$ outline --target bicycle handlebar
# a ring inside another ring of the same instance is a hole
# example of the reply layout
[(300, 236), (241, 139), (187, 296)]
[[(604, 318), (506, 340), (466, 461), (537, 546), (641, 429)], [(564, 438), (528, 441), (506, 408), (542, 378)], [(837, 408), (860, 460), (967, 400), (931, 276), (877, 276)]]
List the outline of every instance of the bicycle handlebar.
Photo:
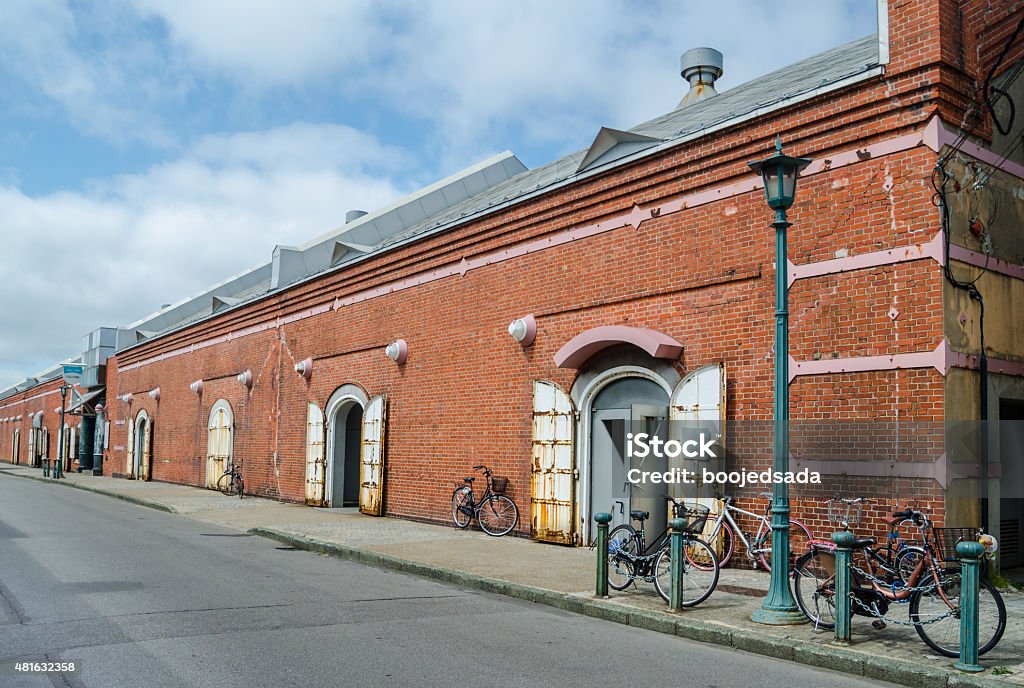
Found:
[(923, 512), (906, 507), (903, 511), (894, 512), (893, 515), (894, 519), (911, 519), (917, 524), (926, 523), (928, 522), (928, 518)]
[(473, 466), (474, 470), (480, 470), (482, 469), (485, 475), (489, 477), (492, 473), (492, 471), (485, 465), (476, 465), (478, 466)]

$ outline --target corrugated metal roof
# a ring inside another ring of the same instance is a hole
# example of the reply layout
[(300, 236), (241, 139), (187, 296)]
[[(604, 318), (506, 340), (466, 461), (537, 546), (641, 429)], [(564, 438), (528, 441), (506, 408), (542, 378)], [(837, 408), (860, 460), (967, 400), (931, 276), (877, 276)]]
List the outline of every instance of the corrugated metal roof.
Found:
[[(858, 74), (878, 65), (878, 44), (876, 35), (872, 34), (781, 69), (707, 99), (682, 107), (630, 129), (634, 133), (665, 140), (659, 150), (675, 141), (770, 105)], [(417, 235), (502, 204), (569, 179), (575, 175), (588, 150), (580, 150), (540, 167), (524, 172), (413, 227), (382, 244), (382, 248), (405, 241)], [(607, 169), (615, 168), (614, 161)]]

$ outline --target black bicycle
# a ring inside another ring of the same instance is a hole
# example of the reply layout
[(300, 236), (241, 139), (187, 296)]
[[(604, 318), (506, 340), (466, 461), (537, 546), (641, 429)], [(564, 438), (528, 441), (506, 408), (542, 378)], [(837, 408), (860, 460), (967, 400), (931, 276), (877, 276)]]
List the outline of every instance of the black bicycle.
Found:
[(518, 522), (518, 510), (514, 502), (504, 494), (508, 486), (508, 478), (494, 477), (490, 469), (482, 464), (473, 468), (483, 471), (488, 486), (478, 502), (472, 487), (475, 477), (464, 477), (462, 484), (457, 484), (451, 499), (453, 520), (458, 528), (463, 529), (467, 527), (475, 515), (481, 529), (490, 536), (502, 536), (513, 530)]
[[(667, 603), (670, 599), (671, 569), (670, 534), (668, 528), (648, 546), (645, 539), (644, 521), (650, 516), (649, 512), (633, 510), (629, 516), (640, 523), (640, 531), (627, 524), (619, 525), (609, 533), (608, 549), (609, 565), (609, 586), (616, 590), (624, 590), (638, 579), (654, 583), (657, 592)], [(674, 517), (685, 519), (682, 606), (691, 607), (703, 602), (715, 590), (719, 577), (719, 561), (710, 545), (697, 537), (706, 525), (710, 512), (707, 506), (699, 505), (689, 506), (666, 495), (666, 500), (671, 503)]]
[(225, 471), (219, 479), (217, 487), (224, 495), (231, 496), (238, 495), (241, 499), (244, 493), (244, 481), (241, 473), (240, 466), (236, 466), (232, 463)]

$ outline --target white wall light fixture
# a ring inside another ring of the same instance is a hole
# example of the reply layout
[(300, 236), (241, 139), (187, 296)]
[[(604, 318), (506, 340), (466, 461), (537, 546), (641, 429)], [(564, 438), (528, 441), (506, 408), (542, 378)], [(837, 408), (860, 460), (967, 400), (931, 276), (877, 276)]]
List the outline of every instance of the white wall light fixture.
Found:
[(537, 330), (537, 325), (534, 315), (530, 314), (511, 322), (508, 328), (509, 333), (521, 346), (526, 347), (531, 346), (535, 341)]
[(237, 378), (236, 378), (238, 382), (246, 387), (251, 389), (253, 382), (253, 375), (251, 369), (248, 369), (243, 372), (238, 374)]
[(313, 367), (313, 362), (311, 358), (307, 358), (295, 364), (294, 369), (301, 377), (307, 380), (311, 378)]
[(385, 355), (399, 365), (404, 364), (408, 356), (408, 343), (403, 339), (397, 339), (388, 345), (385, 349)]
[(189, 386), (190, 390), (194, 393), (198, 395), (202, 395), (203, 389), (203, 380), (202, 379), (192, 382)]
[(159, 401), (161, 394), (161, 390), (159, 386), (148, 392), (148, 396), (157, 401)]

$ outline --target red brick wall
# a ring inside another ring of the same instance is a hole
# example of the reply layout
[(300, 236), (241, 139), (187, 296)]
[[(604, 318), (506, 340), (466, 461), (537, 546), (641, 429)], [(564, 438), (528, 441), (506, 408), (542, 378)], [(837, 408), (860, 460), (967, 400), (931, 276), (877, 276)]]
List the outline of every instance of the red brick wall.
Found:
[[(953, 122), (966, 105), (970, 76), (963, 71), (955, 2), (890, 3), (891, 62), (886, 76), (788, 109), (471, 222), (122, 353), (110, 362), (108, 399), (133, 392), (132, 405), (111, 401), (113, 435), (105, 473), (124, 472), (126, 421), (144, 407), (155, 422), (153, 478), (201, 485), (205, 467), (207, 418), (212, 404), (222, 397), (230, 402), (235, 416), (235, 455), (244, 461), (247, 488), (261, 494), (299, 502), (303, 497), (306, 402), (323, 406), (334, 389), (347, 382), (388, 397), (386, 508), (394, 516), (446, 520), (451, 483), (480, 462), (513, 479), (510, 493), (522, 510), (521, 530), (528, 531), (532, 380), (550, 379), (569, 389), (576, 372), (553, 367), (552, 356), (568, 339), (591, 327), (618, 324), (651, 327), (684, 343), (680, 372), (723, 360), (727, 366), (729, 419), (771, 419), (774, 270), (770, 215), (760, 192), (750, 192), (547, 250), (178, 356), (117, 372), (157, 355), (476, 255), (697, 191), (751, 178), (745, 162), (764, 156), (775, 133), (782, 133), (790, 153), (823, 159), (916, 130), (936, 112)], [(924, 260), (798, 281), (791, 293), (791, 352), (799, 360), (933, 350), (942, 338), (941, 274), (937, 263)], [(790, 259), (803, 263), (923, 243), (939, 229), (928, 180), (936, 154), (920, 147), (812, 175), (802, 182), (791, 216)], [(797, 378), (792, 387), (792, 417), (942, 420), (943, 377), (932, 369)], [(539, 328), (536, 345), (523, 350), (504, 332), (510, 319), (534, 312)], [(829, 495), (796, 493), (797, 511), (827, 532), (816, 504)], [(902, 493), (922, 504), (938, 504), (938, 487), (906, 481)], [(399, 367), (383, 356), (383, 346), (400, 336), (410, 343), (409, 361)], [(293, 372), (294, 362), (313, 356), (314, 374), (308, 383)], [(255, 383), (248, 390), (233, 379), (244, 369), (252, 369)], [(770, 449), (764, 445), (749, 465), (767, 465)], [(854, 481), (848, 490), (872, 492), (878, 484)], [(205, 379), (202, 397), (189, 392), (189, 382)], [(157, 385), (163, 390), (159, 404), (144, 394)]]
[[(47, 456), (56, 459), (59, 451), (60, 414), (53, 409), (61, 407), (61, 397), (59, 389), (63, 381), (59, 378), (41, 384), (0, 401), (0, 418), (10, 418), (7, 422), (0, 423), (0, 460), (12, 464), (12, 452), (15, 429), (20, 430), (19, 449), (19, 464), (28, 466), (31, 460), (29, 440), (35, 414), (42, 411), (42, 427), (46, 428), (49, 434)], [(80, 420), (77, 416), (65, 415), (65, 422), (69, 427), (75, 429), (77, 443), (77, 430)], [(22, 420), (13, 420), (20, 415)]]

